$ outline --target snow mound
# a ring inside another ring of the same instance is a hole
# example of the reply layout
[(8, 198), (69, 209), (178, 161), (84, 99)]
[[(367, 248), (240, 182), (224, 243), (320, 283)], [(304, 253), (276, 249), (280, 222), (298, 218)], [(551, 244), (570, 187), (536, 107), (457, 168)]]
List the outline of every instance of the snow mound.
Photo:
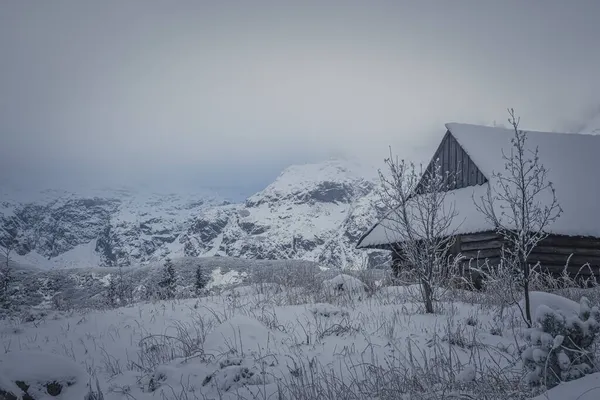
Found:
[[(579, 303), (555, 294), (536, 291), (530, 292), (530, 306), (531, 316), (535, 315), (536, 311), (541, 306), (545, 306), (556, 311), (562, 311), (565, 315), (578, 314), (580, 309)], [(525, 309), (524, 300), (520, 300), (519, 305), (523, 310)]]
[(204, 352), (217, 357), (224, 354), (245, 356), (245, 354), (260, 353), (264, 353), (280, 342), (279, 334), (271, 331), (258, 320), (248, 317), (240, 315), (236, 315), (220, 325), (207, 336), (204, 345)]
[(19, 351), (5, 354), (0, 357), (0, 391), (12, 393), (19, 398), (25, 395), (24, 387), (28, 395), (37, 400), (54, 399), (60, 400), (83, 399), (88, 391), (87, 385), (89, 378), (82, 367), (71, 360), (61, 356), (45, 353)]
[(597, 400), (600, 395), (600, 373), (594, 373), (573, 381), (562, 383), (554, 388), (530, 400)]
[(343, 274), (339, 274), (333, 278), (328, 280), (323, 281), (323, 285), (325, 290), (332, 294), (338, 293), (361, 294), (365, 292), (365, 286), (363, 282), (356, 278), (349, 275)]

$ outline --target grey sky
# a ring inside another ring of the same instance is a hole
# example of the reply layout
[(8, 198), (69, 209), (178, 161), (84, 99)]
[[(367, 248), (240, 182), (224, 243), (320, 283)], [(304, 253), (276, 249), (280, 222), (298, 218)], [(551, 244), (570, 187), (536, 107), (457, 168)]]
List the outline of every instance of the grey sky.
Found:
[(150, 179), (191, 184), (259, 187), (273, 178), (284, 165), (346, 154), (372, 163), (385, 157), (389, 144), (403, 154), (425, 154), (442, 133), (444, 121), (480, 123), (505, 120), (507, 105), (516, 108), (526, 128), (542, 130), (570, 130), (600, 108), (600, 23), (600, 2), (579, 0), (481, 1), (242, 1), (0, 1), (0, 166), (3, 176), (40, 182), (94, 180), (100, 181)]

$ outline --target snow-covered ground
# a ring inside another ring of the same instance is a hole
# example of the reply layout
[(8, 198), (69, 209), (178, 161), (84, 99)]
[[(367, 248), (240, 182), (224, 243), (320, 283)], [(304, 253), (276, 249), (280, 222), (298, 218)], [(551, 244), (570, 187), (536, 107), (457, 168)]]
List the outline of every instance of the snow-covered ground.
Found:
[[(22, 380), (32, 387), (29, 393), (46, 393), (49, 382), (63, 383), (62, 399), (81, 399), (82, 385), (97, 391), (96, 379), (105, 399), (401, 399), (529, 398), (539, 395), (522, 380), (521, 353), (524, 340), (521, 334), (523, 327), (514, 309), (509, 309), (500, 319), (490, 306), (494, 300), (483, 294), (456, 290), (446, 295), (434, 316), (423, 314), (417, 286), (387, 286), (382, 280), (362, 281), (352, 276), (331, 274), (318, 281), (311, 275), (291, 287), (274, 280), (227, 288), (218, 283), (223, 290), (203, 298), (154, 302), (141, 302), (122, 308), (89, 312), (51, 313), (34, 321), (0, 320), (0, 387), (15, 391), (15, 380)], [(574, 399), (586, 392), (584, 399), (598, 398), (589, 391), (598, 386), (598, 374), (550, 390), (550, 399)], [(534, 292), (532, 305), (547, 304), (554, 309), (570, 308), (574, 304), (562, 298)], [(226, 277), (220, 270), (215, 276)]]

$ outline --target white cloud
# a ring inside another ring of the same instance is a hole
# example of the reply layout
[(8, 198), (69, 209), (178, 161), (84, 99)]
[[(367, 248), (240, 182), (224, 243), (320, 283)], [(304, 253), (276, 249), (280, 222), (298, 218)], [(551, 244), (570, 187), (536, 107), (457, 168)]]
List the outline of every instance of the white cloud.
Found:
[(360, 155), (368, 160), (381, 160), (390, 145), (405, 155), (426, 154), (442, 132), (444, 121), (474, 122), (504, 121), (506, 106), (517, 108), (527, 129), (563, 129), (600, 103), (598, 75), (600, 54), (594, 50), (600, 30), (595, 17), (600, 11), (598, 2), (568, 4), (562, 1), (481, 3), (465, 1), (365, 3), (361, 2), (273, 4), (181, 2), (168, 7), (156, 2), (114, 2), (87, 4), (72, 2), (44, 7), (21, 2), (0, 4), (0, 50), (1, 54), (0, 99), (1, 162), (5, 173), (26, 169), (33, 174), (97, 171), (95, 176), (135, 176), (195, 169), (198, 175), (225, 175), (234, 185), (237, 169), (244, 169), (245, 182), (253, 164), (261, 175), (286, 161), (311, 160), (331, 154)]

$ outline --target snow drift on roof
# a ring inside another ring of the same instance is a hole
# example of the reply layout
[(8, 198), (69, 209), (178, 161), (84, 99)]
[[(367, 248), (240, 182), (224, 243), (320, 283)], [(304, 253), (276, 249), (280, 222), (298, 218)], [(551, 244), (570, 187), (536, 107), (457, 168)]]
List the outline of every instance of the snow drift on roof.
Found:
[[(448, 192), (444, 200), (443, 208), (449, 212), (453, 209), (457, 214), (448, 228), (447, 233), (464, 234), (485, 231), (491, 229), (491, 225), (481, 216), (473, 204), (473, 197), (478, 198), (485, 195), (488, 187), (487, 184), (482, 185), (458, 189)], [(364, 248), (398, 242), (402, 240), (403, 236), (397, 222), (398, 218), (392, 211), (388, 216), (379, 222), (359, 241), (358, 248)], [(414, 228), (418, 231), (418, 227)]]
[[(539, 151), (540, 162), (547, 170), (547, 180), (553, 183), (558, 201), (563, 210), (562, 216), (547, 229), (550, 233), (574, 236), (589, 236), (600, 237), (600, 210), (598, 206), (600, 195), (600, 163), (596, 160), (600, 153), (600, 135), (555, 133), (527, 131), (527, 148), (533, 150), (537, 147)], [(514, 135), (513, 130), (501, 128), (465, 124), (449, 123), (446, 127), (490, 182), (494, 186), (493, 172), (504, 172), (505, 162), (502, 157), (502, 151), (509, 155), (511, 148), (511, 139)], [(452, 202), (458, 214), (457, 221), (449, 230), (461, 234), (480, 232), (493, 228), (476, 209), (472, 197), (479, 199), (486, 194), (488, 184), (450, 191), (446, 201)], [(359, 242), (358, 248), (362, 248), (396, 242), (399, 236), (393, 233), (395, 227), (392, 221), (384, 219), (368, 232)], [(548, 197), (541, 202), (548, 201)]]

